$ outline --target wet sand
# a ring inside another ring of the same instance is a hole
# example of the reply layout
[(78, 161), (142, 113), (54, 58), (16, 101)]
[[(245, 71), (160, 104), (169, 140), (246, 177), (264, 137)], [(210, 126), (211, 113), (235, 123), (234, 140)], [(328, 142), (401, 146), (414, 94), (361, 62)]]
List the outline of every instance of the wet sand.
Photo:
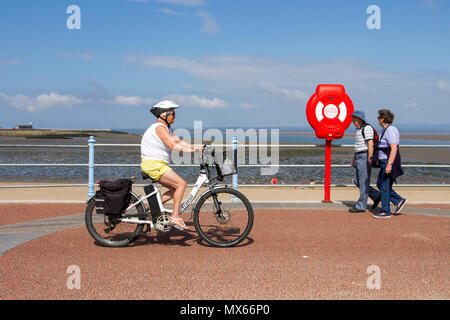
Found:
[[(105, 139), (112, 140), (116, 139), (120, 140), (127, 139), (135, 140), (140, 142), (142, 135), (134, 134), (125, 132), (102, 130), (98, 131), (92, 130), (71, 130), (49, 131), (41, 130), (43, 131), (36, 130), (35, 132), (31, 132), (27, 135), (26, 130), (14, 136), (0, 135), (0, 140), (24, 140), (22, 139), (31, 140), (51, 140), (61, 138), (72, 138), (81, 137), (85, 138), (91, 135), (98, 139)], [(412, 140), (427, 140), (450, 141), (450, 134), (402, 134), (400, 131), (401, 139)], [(282, 135), (316, 136), (314, 132), (286, 132), (280, 131), (279, 134)], [(346, 132), (344, 137), (354, 137), (354, 132)]]

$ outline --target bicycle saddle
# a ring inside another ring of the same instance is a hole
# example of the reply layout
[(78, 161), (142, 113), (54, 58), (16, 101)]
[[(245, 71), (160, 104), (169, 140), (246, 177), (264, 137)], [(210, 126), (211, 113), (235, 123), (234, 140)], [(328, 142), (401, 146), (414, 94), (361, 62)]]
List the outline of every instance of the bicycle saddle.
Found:
[(144, 180), (150, 179), (152, 183), (156, 183), (158, 181), (156, 181), (145, 173), (146, 172), (141, 171), (142, 177)]

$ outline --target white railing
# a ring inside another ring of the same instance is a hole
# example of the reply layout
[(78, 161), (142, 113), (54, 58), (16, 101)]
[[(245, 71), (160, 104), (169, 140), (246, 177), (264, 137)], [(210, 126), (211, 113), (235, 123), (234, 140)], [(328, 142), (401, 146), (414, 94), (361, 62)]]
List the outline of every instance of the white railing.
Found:
[[(71, 187), (88, 186), (88, 198), (92, 197), (94, 193), (95, 182), (94, 178), (95, 172), (95, 167), (140, 167), (140, 164), (115, 163), (95, 163), (95, 147), (140, 147), (140, 144), (111, 144), (101, 143), (95, 144), (95, 139), (91, 135), (87, 145), (41, 145), (19, 144), (0, 144), (0, 148), (11, 147), (29, 148), (89, 148), (89, 163), (0, 163), (0, 167), (88, 167), (88, 184), (52, 184), (6, 185), (0, 186), (0, 188), (29, 188), (52, 187)], [(247, 147), (307, 148), (322, 148), (325, 144), (285, 144), (281, 145), (261, 144), (243, 144), (239, 145), (235, 136), (231, 144), (215, 144), (215, 146), (222, 147), (232, 147), (234, 152), (234, 161), (237, 162), (237, 152), (238, 148)], [(302, 168), (325, 167), (325, 164), (275, 164), (270, 165), (258, 164), (240, 164), (239, 167), (285, 167)], [(274, 184), (239, 184), (242, 187), (298, 187), (302, 188), (315, 187), (323, 187), (323, 184)], [(450, 168), (450, 164), (402, 164), (402, 167), (417, 168), (442, 168), (446, 169)], [(435, 144), (431, 145), (402, 145), (401, 148), (450, 148), (450, 145), (442, 144)], [(397, 186), (412, 187), (449, 187), (450, 184), (400, 184)], [(172, 167), (197, 167), (199, 164), (173, 164)], [(354, 187), (354, 184), (332, 184), (329, 186), (338, 187)], [(237, 189), (238, 185), (238, 174), (233, 176), (233, 188)], [(350, 148), (354, 148), (354, 145), (346, 144), (334, 145), (334, 147)], [(331, 164), (331, 167), (349, 167), (349, 164)], [(137, 183), (136, 186), (144, 186)]]

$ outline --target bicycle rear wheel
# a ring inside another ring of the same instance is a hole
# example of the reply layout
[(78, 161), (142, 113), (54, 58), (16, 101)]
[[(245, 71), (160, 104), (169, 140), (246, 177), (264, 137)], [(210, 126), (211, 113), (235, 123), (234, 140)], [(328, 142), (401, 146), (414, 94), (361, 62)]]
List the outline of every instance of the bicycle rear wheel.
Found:
[(254, 218), (253, 208), (247, 198), (241, 193), (233, 189), (227, 188), (221, 188), (214, 191), (209, 191), (199, 199), (195, 206), (193, 219), (195, 227), (199, 235), (210, 245), (220, 247), (229, 247), (237, 245), (246, 238), (252, 229)]
[[(85, 221), (87, 229), (91, 236), (101, 245), (111, 247), (121, 247), (126, 246), (136, 238), (142, 231), (144, 227), (144, 224), (139, 224), (122, 222), (121, 219), (123, 217), (142, 220), (145, 220), (145, 208), (141, 203), (131, 209), (127, 210), (123, 215), (115, 216), (109, 216), (96, 213), (95, 199), (93, 198), (88, 202), (85, 214)], [(131, 193), (130, 205), (138, 201), (140, 199), (133, 193)]]

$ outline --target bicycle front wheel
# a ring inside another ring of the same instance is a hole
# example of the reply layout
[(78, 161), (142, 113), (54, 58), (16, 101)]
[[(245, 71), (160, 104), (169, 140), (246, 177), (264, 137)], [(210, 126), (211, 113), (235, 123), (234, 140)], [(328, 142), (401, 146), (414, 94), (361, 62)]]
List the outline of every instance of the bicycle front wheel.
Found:
[(221, 188), (216, 190), (208, 192), (199, 199), (195, 206), (193, 219), (195, 227), (199, 235), (210, 245), (220, 247), (228, 247), (237, 245), (246, 238), (252, 229), (254, 218), (253, 208), (247, 198), (241, 193), (236, 190), (228, 188)]
[[(145, 211), (144, 207), (141, 203), (134, 207), (126, 211), (123, 215), (113, 216), (109, 216), (96, 213), (95, 199), (93, 198), (88, 202), (85, 214), (85, 221), (87, 229), (91, 236), (101, 245), (111, 247), (121, 247), (126, 246), (136, 238), (143, 231), (144, 224), (128, 223), (120, 221), (124, 217), (134, 219), (145, 220)], [(140, 200), (134, 193), (133, 193), (131, 193), (130, 205)]]

